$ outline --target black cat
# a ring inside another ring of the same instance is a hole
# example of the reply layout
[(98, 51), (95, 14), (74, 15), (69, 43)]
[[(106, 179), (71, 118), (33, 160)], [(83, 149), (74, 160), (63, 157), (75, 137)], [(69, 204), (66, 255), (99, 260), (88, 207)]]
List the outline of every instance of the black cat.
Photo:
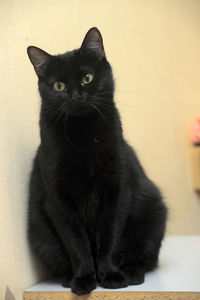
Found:
[(61, 279), (64, 286), (71, 287), (72, 291), (78, 295), (88, 293), (96, 287), (97, 282), (104, 288), (119, 288), (143, 283), (145, 272), (156, 267), (162, 239), (164, 235), (167, 216), (167, 210), (159, 190), (147, 177), (133, 150), (126, 142), (123, 137), (119, 114), (113, 101), (114, 85), (111, 67), (106, 58), (101, 35), (97, 28), (91, 28), (86, 35), (80, 49), (55, 56), (50, 55), (38, 48), (32, 46), (28, 47), (28, 54), (38, 76), (39, 80), (39, 89), (42, 100), (41, 107), (40, 122), (41, 144), (36, 155), (30, 181), (30, 191), (28, 223), (28, 235), (31, 246), (55, 276)]

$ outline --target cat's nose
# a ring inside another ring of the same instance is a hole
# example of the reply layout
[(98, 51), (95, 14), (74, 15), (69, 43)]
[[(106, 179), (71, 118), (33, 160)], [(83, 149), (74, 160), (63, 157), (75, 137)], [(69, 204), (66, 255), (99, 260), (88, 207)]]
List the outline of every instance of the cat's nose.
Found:
[(75, 89), (71, 91), (71, 98), (72, 100), (76, 100), (80, 99), (80, 94), (78, 90)]

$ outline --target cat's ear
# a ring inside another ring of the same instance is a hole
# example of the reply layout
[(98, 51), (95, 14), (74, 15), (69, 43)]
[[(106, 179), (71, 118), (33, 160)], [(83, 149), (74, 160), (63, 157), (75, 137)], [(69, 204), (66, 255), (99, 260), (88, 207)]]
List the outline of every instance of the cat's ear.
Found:
[(101, 34), (97, 28), (96, 27), (92, 27), (87, 33), (80, 48), (82, 52), (87, 52), (94, 53), (98, 58), (100, 61), (104, 56), (105, 58), (105, 53), (103, 44), (103, 40)]
[(38, 76), (38, 77), (42, 77), (44, 75), (45, 67), (48, 62), (51, 58), (52, 56), (47, 53), (41, 49), (37, 47), (33, 46), (29, 46), (27, 49), (27, 52), (30, 60), (34, 67), (35, 71)]

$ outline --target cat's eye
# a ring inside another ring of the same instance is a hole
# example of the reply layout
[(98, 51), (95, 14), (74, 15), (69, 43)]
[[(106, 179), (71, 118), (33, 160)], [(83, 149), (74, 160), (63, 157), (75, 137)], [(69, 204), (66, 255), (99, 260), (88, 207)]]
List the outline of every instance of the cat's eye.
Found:
[(59, 81), (58, 81), (54, 83), (53, 86), (55, 90), (59, 92), (63, 91), (66, 87), (66, 86), (63, 82)]
[(81, 82), (82, 85), (85, 85), (89, 83), (93, 80), (93, 74), (87, 74), (83, 76)]

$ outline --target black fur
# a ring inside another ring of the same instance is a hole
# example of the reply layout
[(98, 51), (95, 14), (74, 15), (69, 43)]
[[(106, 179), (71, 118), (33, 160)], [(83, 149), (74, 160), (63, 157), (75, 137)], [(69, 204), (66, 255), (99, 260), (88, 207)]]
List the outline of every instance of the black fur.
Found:
[[(113, 100), (114, 86), (111, 68), (105, 56), (101, 35), (96, 28), (92, 28), (87, 34), (81, 48), (58, 56), (52, 56), (36, 47), (28, 47), (28, 54), (39, 78), (39, 89), (42, 100), (40, 121), (41, 143), (35, 158), (30, 183), (28, 235), (31, 246), (54, 275), (62, 280), (63, 285), (71, 287), (73, 292), (79, 295), (88, 293), (96, 287), (97, 282), (104, 288), (119, 288), (134, 284), (141, 284), (144, 280), (144, 273), (157, 267), (158, 255), (165, 229), (167, 214), (167, 210), (159, 190), (146, 175), (133, 150), (126, 142), (123, 137), (120, 118)], [(62, 93), (54, 90), (53, 85), (54, 81), (63, 81), (67, 87)], [(86, 85), (81, 85), (81, 79), (87, 72), (94, 75), (93, 81)]]

